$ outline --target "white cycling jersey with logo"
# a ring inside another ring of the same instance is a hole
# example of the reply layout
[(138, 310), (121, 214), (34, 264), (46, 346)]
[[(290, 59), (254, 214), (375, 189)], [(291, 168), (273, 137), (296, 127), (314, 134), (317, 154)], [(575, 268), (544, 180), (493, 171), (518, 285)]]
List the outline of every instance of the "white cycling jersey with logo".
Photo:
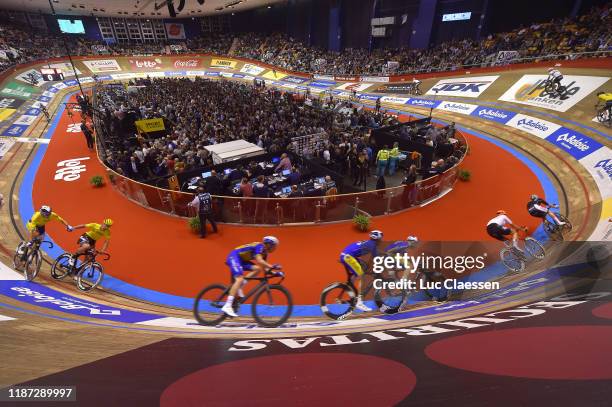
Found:
[(490, 220), (487, 224), (487, 226), (491, 224), (496, 224), (503, 227), (504, 226), (512, 223), (511, 219), (508, 216), (501, 214)]

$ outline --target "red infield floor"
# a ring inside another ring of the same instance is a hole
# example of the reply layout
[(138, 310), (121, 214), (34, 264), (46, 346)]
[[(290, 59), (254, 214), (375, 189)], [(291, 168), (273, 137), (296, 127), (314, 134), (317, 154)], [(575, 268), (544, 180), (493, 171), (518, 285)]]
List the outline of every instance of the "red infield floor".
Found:
[[(72, 225), (100, 221), (108, 217), (114, 219), (110, 249), (113, 257), (105, 267), (108, 274), (131, 284), (175, 295), (193, 297), (207, 283), (228, 281), (229, 276), (224, 261), (228, 253), (236, 246), (257, 240), (267, 234), (275, 234), (282, 241), (278, 250), (270, 256), (271, 261), (283, 265), (288, 276), (284, 283), (292, 293), (296, 304), (312, 304), (317, 302), (321, 289), (330, 282), (344, 278), (344, 272), (338, 262), (339, 253), (348, 243), (365, 238), (350, 222), (312, 226), (275, 228), (221, 225), (219, 233), (201, 240), (189, 231), (186, 221), (144, 208), (127, 200), (109, 185), (97, 189), (90, 186), (89, 179), (95, 175), (104, 175), (105, 171), (93, 152), (88, 150), (82, 133), (67, 131), (73, 123), (64, 111), (35, 178), (32, 192), (34, 205), (49, 204)], [(525, 225), (534, 230), (539, 222), (526, 214), (525, 203), (531, 193), (542, 194), (543, 190), (535, 175), (512, 154), (483, 139), (467, 134), (471, 152), (461, 166), (473, 172), (471, 182), (459, 182), (449, 194), (425, 207), (374, 219), (373, 227), (384, 231), (386, 240), (404, 239), (408, 235), (417, 235), (421, 240), (490, 241), (484, 227), (497, 209), (505, 209), (516, 223)], [(85, 157), (86, 171), (75, 181), (53, 180), (60, 161)], [(66, 232), (59, 224), (51, 223), (46, 230), (64, 250), (74, 250), (78, 234)]]

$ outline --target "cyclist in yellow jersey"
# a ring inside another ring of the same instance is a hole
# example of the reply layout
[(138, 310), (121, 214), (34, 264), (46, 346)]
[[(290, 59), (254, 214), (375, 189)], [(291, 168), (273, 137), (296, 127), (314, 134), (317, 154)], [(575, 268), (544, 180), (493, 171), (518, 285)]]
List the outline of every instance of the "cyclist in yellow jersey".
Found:
[(65, 225), (68, 231), (72, 231), (73, 228), (61, 217), (57, 213), (53, 212), (50, 206), (43, 205), (39, 211), (35, 212), (29, 220), (26, 226), (30, 234), (30, 241), (31, 241), (37, 238), (42, 238), (45, 234), (45, 226), (48, 222), (53, 221), (58, 221)]
[(91, 249), (95, 249), (96, 242), (102, 238), (105, 239), (101, 252), (106, 252), (109, 244), (111, 235), (110, 228), (113, 224), (112, 219), (105, 219), (101, 224), (95, 223), (91, 223), (74, 226), (73, 229), (79, 229), (86, 228), (87, 232), (80, 236), (77, 242), (79, 248), (72, 257), (70, 261), (70, 266), (74, 266), (74, 263), (77, 258)]

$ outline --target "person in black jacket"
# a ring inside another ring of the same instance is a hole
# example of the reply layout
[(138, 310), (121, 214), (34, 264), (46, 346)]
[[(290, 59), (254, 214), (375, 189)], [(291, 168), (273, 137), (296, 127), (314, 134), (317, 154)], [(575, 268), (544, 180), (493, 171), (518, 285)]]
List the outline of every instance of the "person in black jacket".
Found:
[(85, 118), (83, 118), (80, 127), (81, 130), (85, 136), (87, 144), (87, 145), (90, 150), (94, 148), (94, 139), (92, 131), (88, 128), (86, 122)]
[(189, 205), (190, 206), (196, 208), (200, 222), (200, 237), (205, 238), (207, 234), (206, 221), (210, 222), (214, 233), (218, 233), (217, 225), (214, 219), (213, 213), (212, 198), (209, 193), (205, 192), (204, 188), (200, 186), (198, 189), (198, 193), (194, 199)]

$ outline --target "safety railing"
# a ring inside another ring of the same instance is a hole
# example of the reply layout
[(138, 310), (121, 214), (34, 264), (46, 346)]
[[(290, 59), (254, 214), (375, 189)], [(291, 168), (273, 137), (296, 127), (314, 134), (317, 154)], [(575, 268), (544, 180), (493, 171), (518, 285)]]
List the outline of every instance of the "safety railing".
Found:
[[(346, 194), (330, 194), (330, 190), (325, 195), (313, 197), (289, 198), (265, 198), (222, 196), (213, 196), (213, 211), (217, 221), (227, 223), (259, 225), (273, 225), (334, 222), (351, 220), (357, 214), (366, 214), (370, 216), (380, 216), (405, 210), (436, 198), (452, 189), (458, 177), (459, 168), (465, 155), (451, 168), (440, 174), (412, 184), (371, 191)], [(107, 169), (109, 180), (114, 189), (128, 199), (144, 207), (179, 217), (191, 217), (196, 215), (189, 204), (194, 198), (194, 194), (178, 191), (174, 191), (144, 184), (124, 176), (110, 169), (102, 162)], [(467, 146), (466, 140), (460, 132), (456, 131), (455, 136), (461, 144)]]

